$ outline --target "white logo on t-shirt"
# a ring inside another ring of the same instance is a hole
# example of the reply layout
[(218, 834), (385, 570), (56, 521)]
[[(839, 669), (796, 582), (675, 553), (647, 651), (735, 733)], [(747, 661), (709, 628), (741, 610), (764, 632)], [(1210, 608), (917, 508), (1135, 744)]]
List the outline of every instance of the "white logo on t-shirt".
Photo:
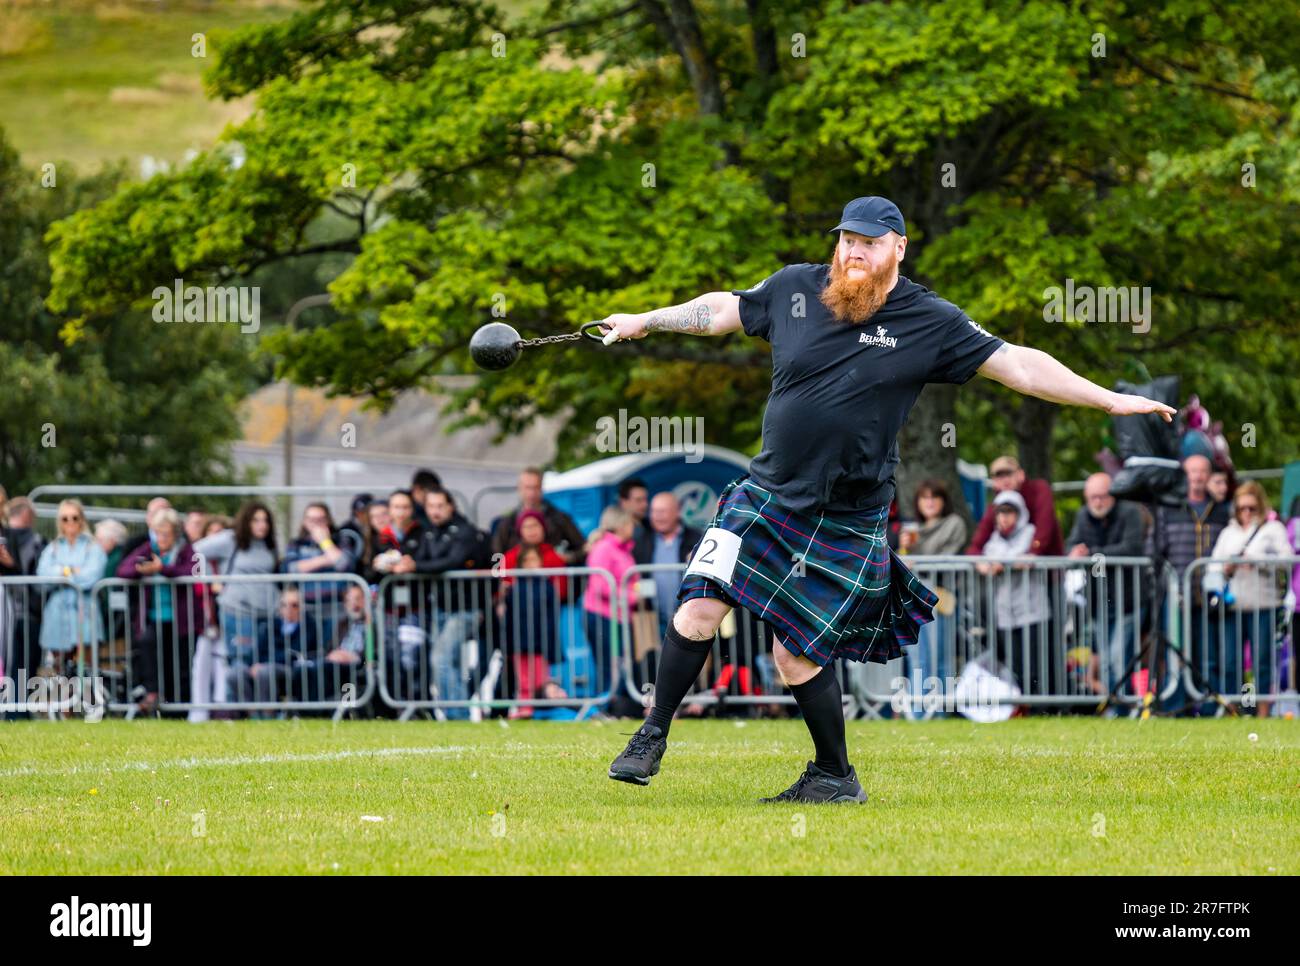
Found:
[(887, 328), (880, 326), (876, 326), (876, 332), (873, 336), (865, 332), (861, 333), (859, 339), (859, 344), (878, 345), (887, 348), (896, 348), (898, 341), (897, 337), (891, 337), (887, 335)]

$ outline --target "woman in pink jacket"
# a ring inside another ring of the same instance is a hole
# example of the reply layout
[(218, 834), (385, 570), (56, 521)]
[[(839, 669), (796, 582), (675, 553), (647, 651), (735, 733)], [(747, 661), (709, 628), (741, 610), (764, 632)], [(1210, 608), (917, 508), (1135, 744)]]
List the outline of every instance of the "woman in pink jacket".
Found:
[[(586, 635), (596, 663), (596, 686), (599, 694), (615, 685), (617, 667), (613, 656), (614, 628), (622, 616), (615, 607), (608, 579), (599, 574), (589, 576), (583, 602)], [(612, 575), (614, 591), (619, 587), (625, 572), (636, 564), (632, 553), (635, 522), (632, 516), (618, 506), (610, 506), (603, 511), (598, 529), (588, 542), (587, 567), (606, 569)], [(631, 608), (636, 599), (636, 579), (627, 582), (625, 607)]]

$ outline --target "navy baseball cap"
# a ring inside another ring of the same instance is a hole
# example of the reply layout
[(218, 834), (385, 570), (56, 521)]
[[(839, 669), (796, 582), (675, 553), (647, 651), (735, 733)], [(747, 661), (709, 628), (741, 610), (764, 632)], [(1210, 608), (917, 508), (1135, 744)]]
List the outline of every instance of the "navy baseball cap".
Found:
[(831, 232), (845, 230), (870, 237), (878, 237), (891, 230), (902, 236), (906, 235), (905, 223), (900, 211), (894, 203), (885, 198), (876, 196), (855, 198), (844, 207), (841, 222)]

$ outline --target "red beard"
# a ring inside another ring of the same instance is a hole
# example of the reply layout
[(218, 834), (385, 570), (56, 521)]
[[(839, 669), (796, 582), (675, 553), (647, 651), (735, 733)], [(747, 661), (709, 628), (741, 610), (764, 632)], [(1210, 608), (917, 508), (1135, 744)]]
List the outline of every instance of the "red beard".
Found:
[(854, 324), (862, 324), (884, 305), (892, 282), (896, 265), (887, 264), (874, 273), (867, 265), (868, 276), (862, 278), (850, 279), (837, 251), (832, 264), (830, 281), (818, 297), (838, 321)]

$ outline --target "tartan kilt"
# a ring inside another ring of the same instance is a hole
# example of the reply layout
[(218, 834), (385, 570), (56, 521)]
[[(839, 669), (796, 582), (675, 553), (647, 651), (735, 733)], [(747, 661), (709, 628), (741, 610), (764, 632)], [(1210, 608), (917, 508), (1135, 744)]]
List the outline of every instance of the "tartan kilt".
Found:
[[(802, 514), (780, 507), (773, 494), (744, 474), (724, 488), (711, 526), (732, 532), (741, 539), (730, 581), (686, 572), (678, 591), (678, 601), (709, 596), (745, 610), (768, 624), (789, 650), (824, 666), (836, 658), (883, 663), (903, 655), (903, 647), (916, 644), (920, 626), (931, 621), (938, 596), (923, 584), (887, 545), (888, 504), (857, 514)], [(708, 541), (702, 539), (692, 562)]]

